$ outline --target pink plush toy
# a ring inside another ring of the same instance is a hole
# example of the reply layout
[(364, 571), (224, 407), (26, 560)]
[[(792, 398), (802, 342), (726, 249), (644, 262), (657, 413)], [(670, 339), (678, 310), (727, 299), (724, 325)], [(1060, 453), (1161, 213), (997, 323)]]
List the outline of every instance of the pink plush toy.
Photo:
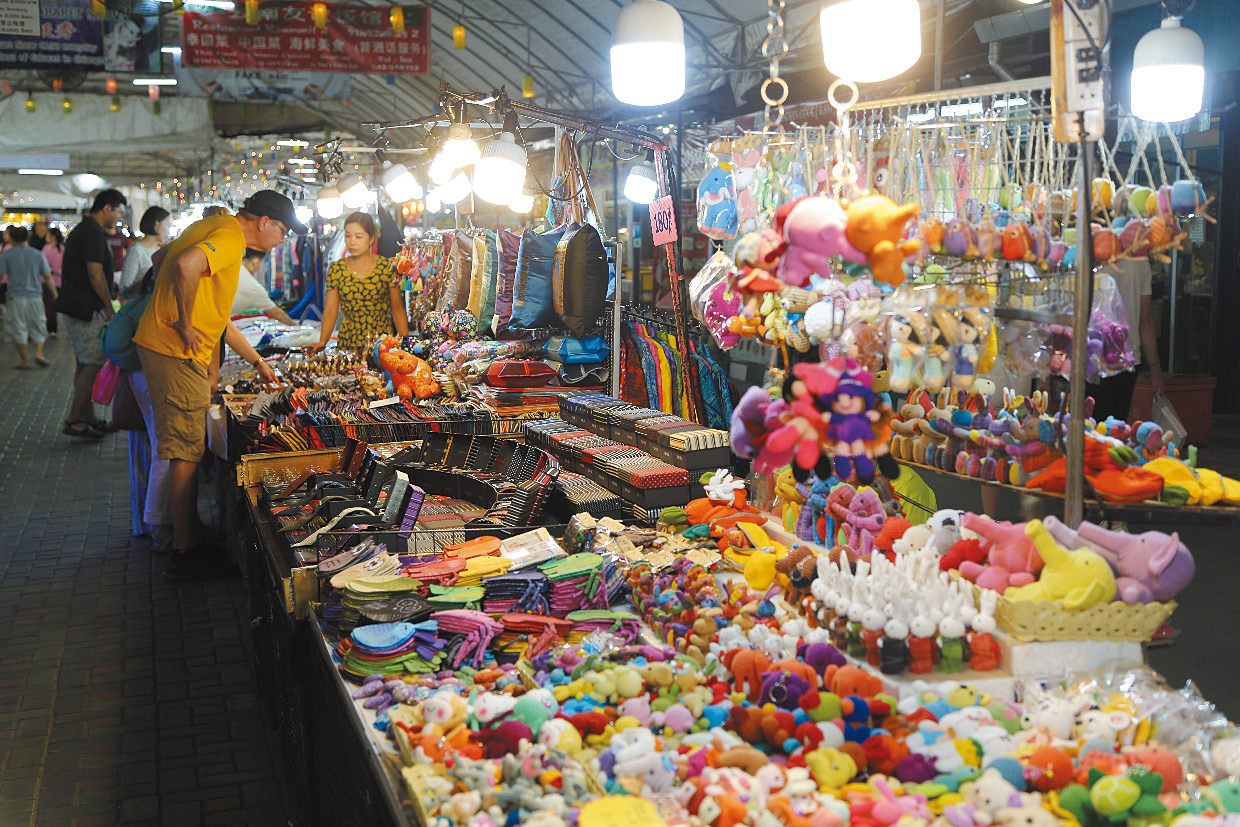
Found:
[(1043, 520), (1046, 527), (1060, 544), (1070, 548), (1089, 547), (1104, 558), (1115, 572), (1119, 598), (1127, 604), (1169, 600), (1186, 587), (1195, 573), (1195, 564), (1191, 553), (1180, 541), (1177, 533), (1167, 534), (1156, 531), (1133, 534), (1110, 531), (1089, 522), (1083, 522), (1075, 532), (1052, 516)]
[(853, 263), (860, 264), (866, 261), (865, 256), (850, 244), (846, 236), (847, 218), (845, 211), (834, 199), (821, 196), (803, 198), (791, 209), (783, 226), (783, 236), (788, 246), (779, 267), (778, 274), (781, 280), (792, 286), (804, 287), (814, 274), (825, 276), (831, 274), (831, 258), (841, 256)]
[(1032, 541), (1026, 534), (1023, 523), (996, 522), (982, 515), (965, 514), (962, 520), (963, 527), (980, 535), (982, 548), (987, 554), (988, 565), (983, 565), (967, 561), (961, 564), (960, 574), (980, 587), (1002, 592), (1009, 587), (1026, 585), (1033, 582), (1044, 564)]
[(862, 557), (867, 558), (871, 555), (875, 539), (886, 519), (886, 515), (881, 500), (872, 488), (863, 488), (855, 493), (847, 504), (847, 509), (838, 509), (833, 510), (840, 522), (844, 534), (845, 544)]

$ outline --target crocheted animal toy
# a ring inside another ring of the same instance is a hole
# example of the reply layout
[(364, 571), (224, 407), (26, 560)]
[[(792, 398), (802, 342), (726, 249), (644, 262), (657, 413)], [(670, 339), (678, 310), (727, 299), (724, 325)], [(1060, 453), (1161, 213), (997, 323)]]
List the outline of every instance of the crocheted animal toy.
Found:
[(899, 205), (885, 196), (872, 194), (853, 200), (847, 207), (848, 222), (846, 232), (847, 241), (858, 251), (864, 254), (876, 280), (896, 286), (904, 282), (905, 276), (902, 265), (904, 259), (920, 250), (922, 243), (919, 239), (902, 239), (905, 226), (921, 209), (914, 203)]
[(981, 587), (1001, 591), (1012, 586), (1023, 586), (1032, 583), (1042, 567), (1042, 562), (1033, 543), (1025, 533), (1023, 525), (1006, 522), (995, 522), (984, 516), (967, 513), (962, 519), (963, 527), (979, 535), (982, 548), (987, 552), (987, 564), (983, 565), (966, 560), (961, 562), (959, 570), (964, 577)]

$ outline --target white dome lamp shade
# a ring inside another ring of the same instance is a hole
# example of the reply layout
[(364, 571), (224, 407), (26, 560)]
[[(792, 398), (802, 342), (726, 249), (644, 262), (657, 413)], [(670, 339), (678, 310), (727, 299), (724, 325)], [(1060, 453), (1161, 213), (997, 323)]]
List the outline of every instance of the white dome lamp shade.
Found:
[(423, 188), (405, 165), (388, 163), (383, 173), (381, 182), (387, 196), (395, 203), (403, 203), (423, 197)]
[(471, 165), (477, 161), (481, 154), (478, 144), (473, 138), (471, 129), (466, 119), (465, 105), (461, 104), (456, 119), (449, 127), (442, 145), (441, 154), (446, 162), (454, 168), (459, 168)]
[(355, 210), (365, 205), (372, 195), (361, 176), (351, 173), (341, 176), (336, 186), (339, 191), (344, 207)]
[(321, 188), (317, 194), (316, 203), (316, 210), (319, 216), (326, 220), (331, 220), (339, 217), (343, 214), (344, 206), (338, 187), (328, 185)]
[(470, 194), (472, 187), (469, 179), (464, 172), (458, 172), (445, 183), (436, 188), (435, 193), (443, 204), (457, 204)]
[(506, 117), (503, 131), (485, 146), (479, 159), (474, 165), (473, 184), (474, 193), (482, 200), (495, 205), (507, 205), (520, 194), (525, 180), (527, 165), (527, 150), (516, 141), (516, 117), (511, 113)]
[(657, 195), (658, 187), (654, 169), (648, 164), (638, 164), (631, 168), (625, 182), (624, 195), (629, 201), (639, 204), (650, 204)]
[(428, 169), (427, 174), (431, 182), (436, 185), (441, 185), (451, 179), (456, 171), (456, 167), (451, 164), (442, 149), (433, 157)]
[(620, 10), (613, 27), (613, 37), (610, 55), (613, 94), (621, 102), (637, 106), (653, 106), (667, 104), (684, 96), (686, 76), (686, 54), (683, 23), (677, 10), (662, 0), (636, 0)]
[(820, 26), (825, 66), (831, 73), (844, 80), (856, 82), (878, 82), (890, 79), (911, 68), (922, 55), (921, 17), (918, 0), (837, 0), (824, 7), (820, 14)]
[(509, 209), (515, 213), (524, 215), (530, 213), (534, 206), (534, 198), (532, 194), (522, 191), (513, 198), (508, 204)]
[(1178, 17), (1166, 17), (1161, 26), (1143, 36), (1134, 51), (1131, 81), (1131, 110), (1134, 115), (1148, 121), (1171, 122), (1184, 120), (1198, 114), (1202, 105), (1205, 78), (1203, 41), (1194, 31), (1182, 27)]

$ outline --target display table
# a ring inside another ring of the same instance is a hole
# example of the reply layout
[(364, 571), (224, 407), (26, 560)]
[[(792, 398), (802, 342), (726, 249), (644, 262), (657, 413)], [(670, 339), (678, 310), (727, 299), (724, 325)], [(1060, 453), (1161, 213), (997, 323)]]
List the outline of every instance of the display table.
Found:
[(373, 729), (374, 716), (349, 698), (350, 689), (331, 660), (335, 642), (328, 639), (309, 612), (310, 591), (304, 587), (307, 576), (313, 584), (315, 570), (278, 540), (267, 517), (257, 508), (259, 484), (256, 460), (296, 471), (336, 456), (335, 450), (294, 455), (262, 455), (238, 466), (237, 483), (251, 483), (233, 488), (233, 504), (240, 528), (240, 562), (252, 616), (254, 667), (261, 694), (280, 737), (299, 824), (420, 824), (413, 809), (401, 801), (399, 771), (379, 732)]

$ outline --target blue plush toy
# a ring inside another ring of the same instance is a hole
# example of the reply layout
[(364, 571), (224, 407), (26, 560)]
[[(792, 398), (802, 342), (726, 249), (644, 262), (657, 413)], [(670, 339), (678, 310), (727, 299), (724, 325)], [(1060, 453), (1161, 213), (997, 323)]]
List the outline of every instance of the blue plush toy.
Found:
[(738, 232), (738, 219), (732, 174), (722, 164), (709, 170), (699, 185), (697, 193), (697, 214), (699, 231), (713, 240), (725, 240), (735, 238)]

